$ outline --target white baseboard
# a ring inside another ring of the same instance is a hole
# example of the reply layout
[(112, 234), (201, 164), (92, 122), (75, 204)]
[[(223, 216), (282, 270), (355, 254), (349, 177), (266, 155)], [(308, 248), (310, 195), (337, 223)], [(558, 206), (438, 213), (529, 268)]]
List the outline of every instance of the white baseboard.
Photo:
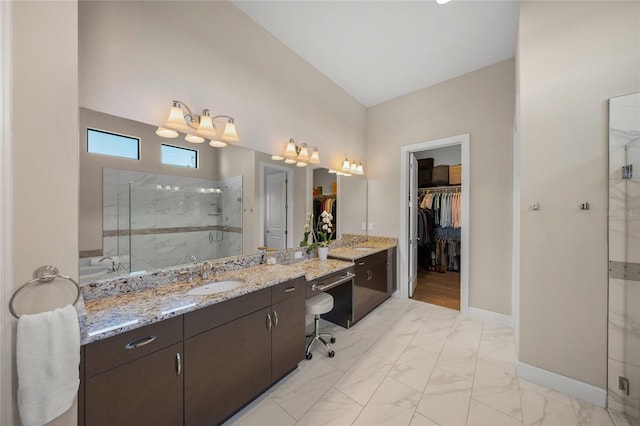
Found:
[(581, 400), (603, 408), (606, 407), (607, 394), (606, 390), (553, 372), (518, 361), (516, 363), (516, 372), (519, 377), (529, 381), (546, 387), (556, 391), (564, 393)]
[(497, 313), (473, 307), (468, 307), (468, 315), (475, 319), (486, 321), (502, 325), (513, 328), (514, 325), (512, 316)]

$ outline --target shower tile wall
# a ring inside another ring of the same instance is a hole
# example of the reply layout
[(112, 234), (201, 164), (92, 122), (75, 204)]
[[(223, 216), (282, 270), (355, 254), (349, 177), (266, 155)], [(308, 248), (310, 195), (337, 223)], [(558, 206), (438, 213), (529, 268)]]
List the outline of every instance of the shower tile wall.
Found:
[[(609, 209), (609, 257), (610, 265), (609, 280), (608, 405), (610, 409), (625, 413), (632, 424), (640, 424), (640, 166), (640, 132), (614, 128), (616, 121), (612, 118), (609, 139), (610, 188)], [(630, 179), (622, 179), (622, 166), (634, 163), (634, 177)], [(630, 383), (629, 395), (619, 389), (619, 377), (626, 377)], [(616, 112), (619, 106), (612, 100), (610, 107), (610, 114)]]
[[(199, 261), (242, 254), (241, 214), (242, 210), (242, 176), (216, 181), (104, 168), (103, 173), (103, 242), (104, 254), (109, 256), (118, 255), (125, 267), (132, 271), (146, 270), (188, 263), (191, 256), (195, 256)], [(225, 232), (214, 227), (226, 225), (234, 228), (234, 232)], [(211, 192), (210, 188), (222, 188), (222, 193)], [(199, 230), (195, 227), (208, 227), (212, 230)]]

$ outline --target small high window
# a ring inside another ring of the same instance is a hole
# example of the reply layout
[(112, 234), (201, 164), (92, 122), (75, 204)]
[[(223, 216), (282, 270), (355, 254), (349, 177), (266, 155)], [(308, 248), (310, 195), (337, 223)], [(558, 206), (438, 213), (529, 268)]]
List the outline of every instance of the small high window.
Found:
[(87, 129), (87, 152), (94, 153), (139, 160), (140, 156), (140, 139), (136, 138), (93, 129)]
[(163, 164), (171, 165), (190, 168), (198, 168), (198, 152), (195, 150), (162, 144), (161, 151), (161, 160)]

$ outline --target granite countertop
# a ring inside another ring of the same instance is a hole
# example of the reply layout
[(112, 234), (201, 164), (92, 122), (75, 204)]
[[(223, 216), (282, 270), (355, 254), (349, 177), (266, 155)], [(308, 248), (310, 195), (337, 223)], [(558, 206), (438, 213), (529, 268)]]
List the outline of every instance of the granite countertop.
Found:
[[(111, 295), (84, 301), (82, 316), (80, 320), (81, 328), (81, 344), (83, 345), (163, 320), (190, 312), (296, 278), (304, 276), (307, 281), (353, 266), (352, 263), (332, 259), (325, 261), (311, 259), (288, 265), (260, 265), (223, 273), (206, 281), (197, 278), (193, 283), (181, 282), (164, 284), (160, 283), (155, 287), (126, 293), (114, 291)], [(213, 281), (223, 281), (226, 280), (244, 280), (246, 283), (234, 290), (206, 296), (187, 295), (186, 291)]]
[(334, 259), (328, 259), (324, 262), (317, 258), (312, 259), (297, 263), (288, 265), (293, 270), (304, 273), (305, 279), (307, 281), (311, 281), (338, 271), (354, 266), (352, 262)]
[(328, 255), (331, 257), (350, 261), (354, 261), (366, 256), (384, 251), (397, 246), (396, 242), (388, 241), (373, 241), (369, 240), (358, 244), (352, 247), (346, 246), (328, 250)]

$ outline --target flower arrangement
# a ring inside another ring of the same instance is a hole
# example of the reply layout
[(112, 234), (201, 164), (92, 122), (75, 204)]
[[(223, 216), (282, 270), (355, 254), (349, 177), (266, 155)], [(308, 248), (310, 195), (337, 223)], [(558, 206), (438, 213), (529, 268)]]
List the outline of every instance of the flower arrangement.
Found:
[[(303, 239), (300, 244), (301, 247), (307, 247), (306, 251), (309, 253), (314, 247), (328, 247), (333, 241), (331, 238), (334, 232), (332, 221), (333, 217), (330, 213), (323, 211), (320, 216), (321, 226), (317, 233), (313, 231), (313, 213), (307, 213), (307, 220), (304, 229), (304, 234)], [(311, 234), (311, 243), (309, 243), (309, 237)]]

